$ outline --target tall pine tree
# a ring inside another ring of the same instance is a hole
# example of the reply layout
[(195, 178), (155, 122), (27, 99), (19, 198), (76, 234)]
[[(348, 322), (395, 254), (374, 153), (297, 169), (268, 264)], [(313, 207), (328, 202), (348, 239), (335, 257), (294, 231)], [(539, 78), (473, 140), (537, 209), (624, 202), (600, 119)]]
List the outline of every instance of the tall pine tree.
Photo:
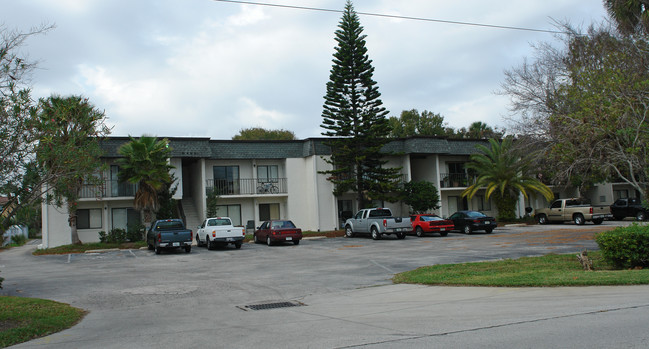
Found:
[(382, 105), (377, 85), (373, 78), (374, 69), (368, 55), (362, 26), (350, 0), (348, 0), (338, 29), (335, 33), (338, 44), (335, 52), (322, 114), (323, 120), (321, 127), (326, 130), (321, 134), (330, 138), (326, 143), (332, 148), (332, 157), (326, 161), (333, 165), (333, 169), (322, 172), (329, 175), (328, 179), (335, 185), (334, 195), (339, 196), (349, 191), (356, 192), (359, 208), (363, 208), (374, 199), (393, 201), (397, 199), (391, 195), (397, 192), (400, 175), (400, 168), (383, 168), (387, 162), (383, 157), (388, 154), (380, 151), (388, 141), (390, 127), (386, 116), (388, 112)]

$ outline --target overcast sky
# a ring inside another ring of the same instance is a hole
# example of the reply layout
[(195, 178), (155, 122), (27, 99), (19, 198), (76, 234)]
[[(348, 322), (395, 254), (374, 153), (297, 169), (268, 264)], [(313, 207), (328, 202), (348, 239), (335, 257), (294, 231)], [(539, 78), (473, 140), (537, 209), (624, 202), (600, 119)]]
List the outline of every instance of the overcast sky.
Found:
[[(238, 4), (208, 0), (1, 0), (0, 20), (7, 28), (25, 31), (42, 23), (55, 24), (56, 28), (45, 35), (30, 38), (23, 50), (40, 65), (33, 78), (34, 97), (46, 97), (52, 94), (86, 96), (99, 109), (104, 110), (115, 136), (150, 134), (157, 136), (229, 139), (243, 128), (256, 127), (291, 130), (300, 138), (321, 137), (321, 113), (335, 46), (334, 34), (341, 17), (341, 13)], [(412, 108), (440, 113), (453, 128), (468, 127), (473, 121), (482, 121), (492, 126), (505, 127), (503, 116), (508, 115), (508, 98), (495, 94), (504, 78), (503, 71), (519, 65), (525, 57), (532, 57), (531, 42), (556, 41), (553, 34), (359, 15), (382, 100), (392, 117)], [(548, 30), (555, 30), (553, 20), (565, 21), (580, 26), (603, 21), (606, 15), (601, 0), (476, 0), (454, 1), (428, 0), (355, 0), (354, 5), (356, 12), (362, 12)], [(346, 0), (258, 0), (264, 3), (342, 10)]]

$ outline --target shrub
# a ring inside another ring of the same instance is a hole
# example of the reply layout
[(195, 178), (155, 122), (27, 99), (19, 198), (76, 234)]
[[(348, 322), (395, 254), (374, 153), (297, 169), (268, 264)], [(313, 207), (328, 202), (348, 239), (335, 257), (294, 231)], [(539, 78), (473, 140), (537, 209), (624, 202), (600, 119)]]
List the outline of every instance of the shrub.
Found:
[(11, 235), (11, 240), (12, 244), (19, 246), (21, 246), (25, 244), (27, 242), (28, 238), (23, 235), (13, 235), (12, 237)]
[(601, 233), (596, 236), (596, 241), (601, 251), (603, 258), (608, 262), (618, 268), (649, 267), (649, 226), (634, 224), (627, 227), (621, 227)]
[(144, 239), (145, 226), (142, 224), (134, 224), (128, 226), (126, 234), (126, 237), (128, 241), (133, 242), (143, 241)]
[(99, 232), (100, 242), (105, 243), (121, 243), (126, 242), (127, 238), (127, 234), (125, 230), (123, 229), (113, 229), (107, 234), (106, 232), (102, 231)]

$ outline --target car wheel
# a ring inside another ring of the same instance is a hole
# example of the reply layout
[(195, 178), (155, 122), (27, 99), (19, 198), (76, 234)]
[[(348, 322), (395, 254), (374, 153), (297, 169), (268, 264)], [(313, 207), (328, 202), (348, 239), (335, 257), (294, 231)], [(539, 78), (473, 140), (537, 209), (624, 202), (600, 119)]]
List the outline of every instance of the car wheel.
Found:
[(602, 224), (603, 220), (604, 219), (594, 219), (593, 222), (593, 224), (597, 225)]
[(377, 240), (381, 239), (381, 234), (379, 234), (377, 228), (373, 227), (371, 229), (371, 233), (372, 239)]
[(293, 241), (294, 245), (299, 245), (300, 241), (301, 240), (295, 240)]
[(161, 248), (159, 246), (155, 246), (155, 254), (158, 254), (158, 256), (161, 252)]
[(585, 219), (584, 219), (583, 215), (579, 214), (576, 214), (573, 218), (574, 223), (577, 225), (583, 225), (585, 223)]
[(547, 216), (543, 214), (542, 214), (537, 217), (537, 219), (538, 223), (543, 225), (548, 223), (547, 218)]
[(396, 234), (398, 239), (405, 239), (406, 235), (405, 233), (398, 233)]
[(471, 226), (469, 225), (465, 225), (463, 229), (463, 232), (466, 234), (472, 234), (472, 230), (473, 231)]
[(345, 233), (346, 237), (351, 238), (355, 235), (351, 227), (352, 226), (346, 226), (345, 229)]
[(256, 234), (253, 234), (253, 240), (255, 244), (261, 243), (260, 242)]
[(416, 235), (419, 237), (423, 237), (424, 235), (423, 229), (421, 227), (417, 226), (416, 229)]
[(242, 245), (242, 243), (240, 242), (238, 242), (234, 244), (236, 249), (240, 249)]
[(647, 219), (647, 214), (644, 212), (638, 212), (636, 215), (636, 220), (641, 221), (643, 221)]
[(205, 243), (208, 250), (212, 250), (214, 248), (214, 244), (208, 239), (210, 238), (206, 236)]
[(443, 237), (445, 237), (449, 234), (446, 232), (440, 232), (440, 235)]
[(191, 251), (191, 246), (187, 246), (186, 248), (185, 246), (185, 251), (186, 253), (190, 253)]
[(485, 232), (488, 234), (492, 233), (493, 229), (494, 228), (488, 228), (484, 230), (486, 231)]
[(147, 244), (148, 251), (149, 250), (154, 250), (154, 245), (150, 244)]
[(267, 236), (266, 242), (269, 247), (270, 245), (271, 247), (272, 243), (270, 236)]

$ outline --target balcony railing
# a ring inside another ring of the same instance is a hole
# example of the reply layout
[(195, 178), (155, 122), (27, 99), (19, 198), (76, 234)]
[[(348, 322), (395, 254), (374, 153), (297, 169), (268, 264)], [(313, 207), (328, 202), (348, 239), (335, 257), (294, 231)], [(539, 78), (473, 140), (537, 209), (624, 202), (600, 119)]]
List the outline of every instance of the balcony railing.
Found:
[(88, 184), (84, 184), (81, 189), (80, 194), (80, 198), (94, 198), (117, 197), (133, 197), (138, 188), (137, 184), (126, 183), (115, 180), (106, 180), (102, 185)]
[(467, 187), (475, 183), (477, 178), (476, 176), (473, 176), (462, 173), (441, 173), (440, 188), (458, 188)]
[(206, 193), (209, 194), (214, 191), (216, 191), (217, 195), (257, 195), (280, 194), (287, 194), (287, 178), (272, 178), (263, 180), (259, 179), (213, 180), (206, 180)]

